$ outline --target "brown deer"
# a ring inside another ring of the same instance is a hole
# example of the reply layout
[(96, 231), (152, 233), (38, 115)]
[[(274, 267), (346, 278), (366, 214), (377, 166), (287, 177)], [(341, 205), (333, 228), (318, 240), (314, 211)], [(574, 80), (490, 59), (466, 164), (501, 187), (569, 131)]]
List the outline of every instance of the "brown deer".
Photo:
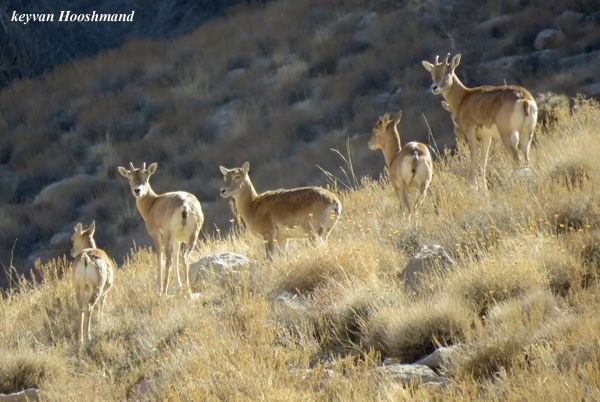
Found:
[[(187, 192), (179, 191), (160, 194), (155, 193), (151, 187), (149, 181), (151, 175), (155, 173), (158, 167), (157, 163), (151, 163), (147, 169), (145, 162), (141, 168), (135, 168), (130, 162), (130, 169), (118, 167), (120, 174), (128, 179), (132, 193), (136, 200), (136, 205), (154, 242), (155, 250), (157, 254), (159, 293), (167, 295), (168, 283), (174, 255), (178, 285), (181, 290), (182, 286), (179, 270), (179, 252), (183, 243), (184, 247), (183, 260), (185, 274), (186, 292), (190, 295), (189, 274), (189, 262), (190, 254), (197, 242), (204, 219), (200, 203), (194, 195)], [(166, 257), (166, 271), (163, 276), (163, 252)]]
[(249, 177), (250, 164), (246, 161), (241, 167), (230, 169), (220, 166), (220, 170), (224, 177), (224, 185), (220, 192), (223, 198), (232, 197), (235, 201), (238, 212), (250, 231), (259, 236), (265, 241), (267, 257), (271, 258), (276, 246), (281, 250), (286, 250), (288, 238), (298, 238), (308, 236), (313, 243), (320, 239), (322, 243), (326, 242), (329, 234), (337, 222), (341, 213), (341, 204), (337, 197), (328, 190), (318, 187), (308, 187), (268, 191), (261, 194), (257, 193)]
[(91, 314), (96, 304), (100, 301), (99, 320), (101, 322), (107, 295), (113, 284), (114, 274), (113, 262), (103, 250), (97, 248), (93, 237), (95, 230), (95, 220), (85, 230), (80, 222), (74, 228), (74, 233), (71, 238), (72, 242), (73, 268), (73, 282), (77, 303), (80, 311), (79, 330), (79, 342), (82, 346), (85, 339), (90, 340)]
[[(402, 116), (401, 111), (393, 118), (387, 113), (380, 117), (373, 128), (369, 146), (371, 150), (380, 149), (383, 153), (390, 181), (400, 202), (401, 212), (409, 211), (410, 216), (417, 213), (424, 200), (433, 175), (433, 167), (430, 152), (425, 144), (417, 142), (409, 142), (402, 146), (397, 128)], [(415, 194), (412, 198), (411, 193)]]
[(512, 157), (515, 169), (519, 168), (521, 163), (519, 149), (524, 156), (525, 166), (529, 166), (529, 154), (537, 119), (537, 105), (531, 93), (526, 89), (517, 85), (466, 87), (455, 74), (455, 69), (460, 64), (461, 54), (455, 55), (449, 63), (449, 53), (444, 62), (440, 63), (437, 55), (434, 64), (424, 60), (422, 64), (426, 70), (430, 72), (432, 78), (431, 91), (435, 94), (442, 94), (452, 115), (456, 135), (463, 134), (468, 144), (471, 157), (473, 178), (477, 181), (476, 168), (480, 168), (483, 181), (483, 187), (487, 189), (486, 178), (486, 168), (489, 148), (493, 138), (500, 138)]

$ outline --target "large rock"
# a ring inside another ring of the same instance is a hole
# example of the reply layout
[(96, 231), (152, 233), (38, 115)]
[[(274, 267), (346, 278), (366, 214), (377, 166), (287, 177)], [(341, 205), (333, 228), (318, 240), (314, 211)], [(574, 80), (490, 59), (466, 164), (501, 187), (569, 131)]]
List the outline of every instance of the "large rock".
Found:
[(82, 193), (89, 194), (90, 192), (100, 181), (96, 176), (84, 174), (80, 174), (65, 178), (50, 184), (43, 188), (35, 197), (33, 201), (33, 205), (51, 205), (59, 202), (63, 202), (69, 200), (77, 193)]
[(0, 165), (0, 189), (3, 189), (0, 192), (0, 200), (9, 202), (17, 193), (17, 188), (19, 180), (17, 175), (6, 165)]
[(18, 392), (9, 394), (0, 394), (0, 402), (35, 402), (39, 401), (39, 393), (38, 389), (32, 388)]
[(565, 10), (556, 18), (554, 22), (565, 35), (570, 38), (574, 37), (581, 22), (584, 17), (584, 14), (575, 12), (571, 10)]
[(400, 279), (403, 283), (406, 290), (410, 292), (419, 290), (423, 284), (423, 280), (431, 274), (444, 272), (453, 262), (441, 245), (421, 245), (418, 251), (410, 260), (405, 268), (400, 275)]
[(405, 386), (415, 386), (429, 384), (443, 387), (449, 384), (449, 380), (446, 378), (436, 373), (430, 368), (424, 365), (414, 364), (394, 364), (392, 365), (385, 365), (377, 368), (378, 372)]
[(541, 50), (559, 47), (565, 42), (566, 38), (564, 34), (560, 31), (556, 29), (546, 29), (539, 32), (536, 37), (534, 43), (534, 48), (537, 50)]
[(224, 252), (218, 254), (206, 256), (191, 265), (189, 270), (190, 286), (196, 288), (204, 282), (213, 278), (222, 279), (226, 277), (236, 276), (240, 274), (240, 270), (249, 267), (256, 262), (242, 255), (230, 252)]
[(432, 369), (438, 369), (447, 364), (451, 361), (452, 357), (457, 353), (458, 347), (459, 346), (454, 345), (446, 347), (441, 347), (436, 350), (432, 353), (415, 362), (416, 365), (423, 365), (428, 367)]

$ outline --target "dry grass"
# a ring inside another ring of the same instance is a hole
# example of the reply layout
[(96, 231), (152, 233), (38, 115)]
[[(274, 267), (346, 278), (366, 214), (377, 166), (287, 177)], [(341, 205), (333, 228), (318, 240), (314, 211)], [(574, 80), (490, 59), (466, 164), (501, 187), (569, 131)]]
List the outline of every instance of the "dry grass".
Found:
[[(341, 189), (348, 179), (340, 175), (337, 189), (345, 209), (326, 246), (314, 248), (305, 240), (291, 241), (288, 255), (265, 260), (263, 242), (237, 227), (228, 234), (217, 233), (200, 244), (196, 257), (227, 250), (244, 254), (258, 262), (238, 275), (209, 278), (196, 286), (200, 295), (191, 301), (175, 297), (155, 299), (155, 258), (147, 248), (134, 249), (116, 271), (115, 285), (109, 296), (104, 322), (92, 333), (92, 341), (78, 354), (75, 301), (69, 279), (70, 262), (62, 258), (38, 267), (40, 280), (23, 279), (20, 290), (11, 290), (0, 299), (0, 349), (4, 360), (0, 367), (0, 393), (38, 386), (47, 400), (265, 400), (269, 401), (426, 400), (436, 401), (487, 400), (495, 401), (592, 400), (599, 399), (599, 273), (600, 165), (593, 155), (600, 152), (595, 130), (600, 123), (600, 105), (580, 98), (572, 115), (558, 120), (532, 151), (535, 176), (514, 180), (508, 172), (509, 161), (500, 154), (490, 162), (495, 184), (487, 195), (476, 192), (462, 174), (468, 170), (468, 158), (444, 154), (436, 165), (436, 176), (418, 222), (403, 221), (388, 181), (364, 179), (354, 187)], [(458, 355), (440, 371), (452, 381), (445, 389), (403, 387), (373, 370), (385, 356), (411, 363), (441, 345), (457, 345)], [(420, 243), (440, 243), (456, 262), (445, 274), (433, 276), (419, 294), (406, 294), (397, 276)], [(585, 166), (585, 176), (574, 185), (572, 179), (556, 179), (572, 165)]]

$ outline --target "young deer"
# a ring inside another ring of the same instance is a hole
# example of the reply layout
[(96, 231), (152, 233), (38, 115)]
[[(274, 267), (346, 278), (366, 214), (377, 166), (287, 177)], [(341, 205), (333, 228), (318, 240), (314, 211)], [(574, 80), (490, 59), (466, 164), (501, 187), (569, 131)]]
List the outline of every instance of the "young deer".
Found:
[[(369, 142), (369, 149), (374, 150), (380, 149), (383, 153), (390, 181), (400, 202), (401, 209), (404, 213), (408, 209), (410, 214), (416, 214), (424, 201), (428, 187), (432, 179), (433, 167), (430, 153), (426, 145), (418, 142), (410, 142), (402, 146), (397, 128), (402, 116), (401, 110), (392, 120), (387, 112), (379, 118), (372, 131), (372, 136)], [(411, 207), (410, 192), (416, 193)]]
[(78, 306), (80, 311), (79, 334), (79, 343), (83, 346), (84, 338), (90, 339), (91, 316), (94, 306), (100, 301), (99, 321), (101, 322), (107, 294), (113, 284), (114, 272), (113, 262), (104, 251), (96, 247), (93, 237), (95, 230), (95, 220), (85, 230), (80, 222), (74, 228), (74, 233), (71, 238), (72, 242), (72, 253), (74, 257), (73, 268), (73, 283)]
[[(512, 157), (516, 170), (520, 165), (519, 148), (524, 157), (526, 166), (529, 166), (529, 154), (537, 119), (537, 105), (531, 93), (523, 87), (515, 85), (466, 87), (455, 74), (455, 69), (460, 64), (461, 54), (455, 55), (449, 64), (449, 53), (444, 62), (440, 63), (437, 55), (434, 64), (424, 60), (421, 62), (425, 69), (431, 73), (432, 81), (431, 89), (434, 94), (442, 94), (452, 115), (456, 133), (464, 135), (470, 150), (472, 165), (472, 176), (476, 180), (476, 167), (480, 167), (483, 180), (483, 186), (487, 189), (486, 178), (486, 168), (489, 149), (492, 139), (500, 138)], [(479, 158), (475, 157), (478, 148)]]
[(220, 170), (224, 177), (225, 184), (220, 193), (223, 198), (231, 197), (235, 200), (236, 208), (250, 231), (263, 238), (265, 242), (267, 257), (271, 258), (277, 244), (279, 248), (285, 250), (289, 238), (308, 237), (313, 243), (320, 239), (324, 244), (330, 232), (337, 222), (341, 213), (341, 204), (337, 197), (331, 192), (319, 187), (308, 187), (270, 191), (258, 194), (255, 189), (248, 174), (250, 167), (249, 162), (245, 162), (241, 168), (228, 169), (220, 165)]
[[(155, 250), (157, 254), (159, 294), (167, 294), (168, 287), (173, 256), (175, 256), (175, 263), (179, 288), (181, 289), (182, 285), (179, 270), (179, 254), (181, 243), (185, 244), (183, 259), (185, 274), (186, 292), (190, 294), (189, 275), (189, 261), (190, 253), (196, 244), (204, 219), (200, 203), (194, 195), (181, 191), (156, 194), (150, 186), (149, 177), (157, 171), (157, 163), (150, 164), (147, 170), (145, 162), (141, 168), (135, 168), (130, 162), (130, 170), (123, 167), (118, 167), (119, 174), (128, 179), (132, 193), (136, 200), (136, 205), (154, 242)], [(163, 252), (166, 257), (166, 272), (163, 276)]]

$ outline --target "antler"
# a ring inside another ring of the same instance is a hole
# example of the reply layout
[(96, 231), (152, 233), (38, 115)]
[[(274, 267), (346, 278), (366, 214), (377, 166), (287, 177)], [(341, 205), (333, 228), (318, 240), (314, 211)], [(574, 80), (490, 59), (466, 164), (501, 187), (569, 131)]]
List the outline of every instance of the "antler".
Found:
[(447, 65), (449, 65), (449, 61), (450, 53), (447, 53), (446, 57), (445, 58), (444, 63)]
[(145, 171), (146, 169), (146, 164), (147, 163), (143, 162), (142, 169), (142, 171)]
[(130, 169), (133, 171), (135, 169), (133, 164), (131, 161), (130, 163), (129, 166), (130, 164)]
[(436, 65), (439, 64), (439, 55), (436, 55), (434, 64)]

